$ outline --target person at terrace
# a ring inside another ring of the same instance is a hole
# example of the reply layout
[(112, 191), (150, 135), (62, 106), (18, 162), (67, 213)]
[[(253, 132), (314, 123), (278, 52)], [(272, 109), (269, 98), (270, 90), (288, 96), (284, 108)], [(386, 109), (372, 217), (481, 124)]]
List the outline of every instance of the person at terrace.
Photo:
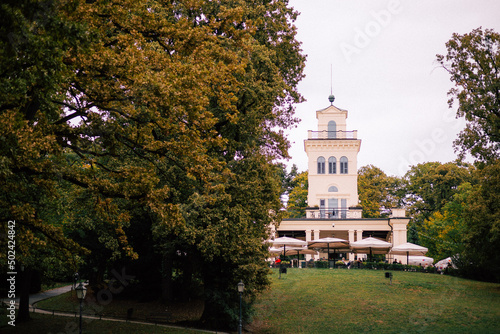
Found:
[(350, 261), (346, 261), (345, 258), (342, 258), (342, 261), (347, 268), (350, 269), (351, 262)]

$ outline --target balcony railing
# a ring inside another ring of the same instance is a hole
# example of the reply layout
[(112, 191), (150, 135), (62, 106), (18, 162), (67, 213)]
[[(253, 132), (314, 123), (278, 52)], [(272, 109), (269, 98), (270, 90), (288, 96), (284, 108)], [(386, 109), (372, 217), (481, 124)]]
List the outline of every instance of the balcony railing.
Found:
[(349, 131), (325, 131), (327, 130), (321, 131), (315, 131), (309, 130), (308, 133), (308, 139), (357, 139), (357, 130)]
[(317, 219), (317, 218), (324, 219), (356, 219), (362, 217), (362, 212), (361, 208), (337, 209), (322, 209), (315, 207), (317, 208), (306, 208), (306, 218)]

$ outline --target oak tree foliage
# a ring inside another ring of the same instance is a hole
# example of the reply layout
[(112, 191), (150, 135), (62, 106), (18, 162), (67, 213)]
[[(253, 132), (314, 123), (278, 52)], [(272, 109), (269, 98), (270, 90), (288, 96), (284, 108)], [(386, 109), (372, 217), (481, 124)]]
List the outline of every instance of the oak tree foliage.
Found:
[(390, 209), (396, 207), (400, 206), (402, 197), (401, 190), (402, 186), (402, 182), (400, 178), (392, 176), (388, 176), (378, 167), (371, 165), (361, 167), (358, 171), (358, 190), (360, 203), (363, 209), (363, 218), (376, 218), (387, 217), (390, 213)]
[(500, 281), (498, 251), (498, 178), (500, 127), (500, 34), (490, 29), (484, 29), (480, 27), (467, 34), (454, 34), (446, 45), (447, 55), (437, 55), (437, 61), (450, 73), (450, 79), (456, 86), (449, 91), (450, 98), (449, 103), (450, 107), (454, 106), (454, 101), (458, 103), (457, 117), (465, 117), (467, 124), (454, 144), (463, 159), (468, 152), (474, 159), (477, 169), (473, 174), (475, 180), (462, 206), (462, 215), (455, 221), (462, 221), (464, 227), (462, 237), (463, 250), (460, 254), (460, 269), (469, 277), (487, 280)]
[(457, 192), (458, 187), (465, 182), (471, 182), (470, 166), (466, 164), (431, 162), (427, 162), (411, 167), (404, 177), (404, 190), (405, 196), (403, 200), (404, 205), (407, 209), (412, 219), (409, 226), (409, 233), (408, 238), (410, 242), (418, 243), (418, 244), (426, 242), (420, 237), (426, 233), (423, 227), (424, 221), (428, 219), (436, 212), (440, 211), (453, 197)]
[[(181, 248), (197, 258), (198, 270), (205, 284), (207, 305), (203, 320), (212, 324), (219, 316), (226, 326), (237, 318), (231, 313), (232, 295), (240, 278), (246, 280), (248, 303), (266, 286), (263, 240), (267, 239), (267, 227), (280, 209), (280, 186), (274, 161), (287, 157), (288, 142), (282, 130), (295, 124), (292, 104), (302, 100), (296, 87), (303, 74), (304, 60), (293, 24), (297, 14), (285, 1), (219, 1), (191, 0), (170, 2), (158, 1), (75, 1), (32, 2), (22, 3), (7, 1), (1, 4), (6, 20), (2, 20), (0, 64), (0, 108), (2, 196), (2, 225), (10, 216), (20, 223), (18, 242), (29, 257), (32, 243), (53, 241), (54, 246), (85, 257), (85, 244), (96, 257), (99, 249), (105, 249), (118, 257), (134, 259), (138, 256), (126, 235), (126, 230), (134, 227), (132, 208), (142, 206), (151, 220), (150, 233), (166, 259)], [(57, 197), (60, 184), (71, 184), (74, 198), (65, 205), (70, 232), (99, 233), (98, 243), (86, 243), (74, 233), (64, 234), (59, 221), (41, 219), (41, 197)]]
[(306, 215), (306, 209), (308, 206), (307, 198), (308, 196), (308, 172), (306, 171), (298, 174), (292, 179), (291, 185), (291, 189), (289, 193), (288, 198), (286, 214), (286, 218), (304, 218)]
[(490, 29), (478, 28), (469, 33), (461, 35), (453, 34), (452, 38), (446, 43), (447, 55), (437, 55), (437, 61), (450, 73), (450, 80), (456, 85), (449, 92), (450, 97), (449, 104), (451, 109), (456, 101), (458, 105), (457, 117), (464, 117), (467, 122), (466, 127), (459, 135), (458, 139), (454, 143), (456, 149), (463, 158), (468, 152), (478, 161), (486, 163), (500, 158), (500, 34)]

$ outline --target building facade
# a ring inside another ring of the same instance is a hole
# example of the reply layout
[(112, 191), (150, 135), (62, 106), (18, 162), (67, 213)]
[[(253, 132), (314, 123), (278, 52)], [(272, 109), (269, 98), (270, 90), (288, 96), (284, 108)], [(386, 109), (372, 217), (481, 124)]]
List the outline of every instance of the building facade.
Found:
[[(357, 131), (347, 131), (347, 123), (348, 111), (333, 106), (334, 97), (330, 96), (331, 105), (316, 112), (318, 123), (317, 131), (308, 131), (308, 137), (304, 142), (304, 148), (308, 158), (308, 206), (305, 217), (298, 219), (287, 219), (281, 222), (276, 232), (277, 236), (288, 236), (308, 241), (326, 237), (334, 237), (344, 239), (353, 242), (372, 236), (390, 242), (395, 246), (407, 242), (407, 226), (409, 219), (405, 217), (405, 209), (393, 209), (390, 218), (368, 219), (362, 219), (362, 209), (359, 203), (357, 183), (357, 158), (361, 145), (361, 140), (357, 138)], [(355, 257), (354, 253), (343, 253), (352, 261)], [(399, 261), (405, 262), (407, 257), (393, 256)], [(321, 253), (318, 257), (327, 256)]]

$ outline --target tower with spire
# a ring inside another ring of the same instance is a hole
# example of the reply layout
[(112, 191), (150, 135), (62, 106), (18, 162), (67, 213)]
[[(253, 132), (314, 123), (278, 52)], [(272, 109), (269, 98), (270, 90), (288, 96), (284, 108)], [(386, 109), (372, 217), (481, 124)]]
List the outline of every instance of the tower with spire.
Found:
[(317, 131), (308, 130), (308, 137), (304, 142), (305, 151), (308, 157), (308, 177), (309, 185), (307, 218), (353, 218), (359, 214), (359, 210), (349, 210), (350, 207), (355, 207), (359, 205), (357, 183), (357, 157), (361, 144), (361, 140), (357, 138), (357, 131), (348, 131), (346, 123), (348, 111), (332, 105), (336, 97), (329, 95), (330, 106), (326, 108), (316, 111), (316, 117), (318, 121)]
[[(305, 217), (284, 219), (276, 228), (276, 237), (284, 236), (298, 238), (305, 241), (309, 241), (323, 238), (334, 237), (347, 240), (351, 242), (358, 241), (371, 236), (391, 243), (396, 246), (407, 242), (407, 226), (410, 219), (405, 217), (405, 210), (393, 208), (390, 216), (386, 218), (362, 218), (362, 209), (359, 203), (357, 180), (358, 163), (357, 159), (361, 144), (361, 140), (357, 138), (357, 130), (348, 130), (346, 122), (348, 115), (348, 111), (334, 106), (335, 97), (331, 94), (328, 99), (330, 103), (328, 107), (316, 111), (317, 129), (308, 131), (308, 137), (304, 141), (304, 147), (308, 157), (308, 206)], [(356, 255), (346, 250), (335, 254), (325, 254), (323, 250), (319, 255), (315, 255), (316, 259), (327, 256), (331, 261), (344, 257), (353, 262)], [(406, 262), (406, 258), (394, 254), (395, 259)], [(310, 255), (306, 255), (306, 260), (310, 259)]]

